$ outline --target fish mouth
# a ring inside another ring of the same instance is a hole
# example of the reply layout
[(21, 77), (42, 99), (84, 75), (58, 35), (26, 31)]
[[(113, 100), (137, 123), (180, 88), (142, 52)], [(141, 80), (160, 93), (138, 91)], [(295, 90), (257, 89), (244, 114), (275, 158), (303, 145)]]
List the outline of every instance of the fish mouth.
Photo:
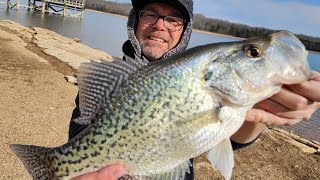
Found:
[[(310, 70), (309, 65), (307, 59), (308, 52), (302, 42), (293, 34), (287, 31), (281, 31), (271, 35), (272, 41), (271, 43), (273, 47), (270, 52), (268, 52), (270, 56), (267, 59), (273, 66), (277, 71), (273, 79), (277, 83), (292, 84), (300, 82), (303, 80), (307, 80), (310, 74)], [(289, 62), (290, 66), (287, 65)]]
[(293, 34), (287, 31), (280, 31), (271, 35), (272, 39), (272, 41), (277, 42), (280, 44), (283, 44), (290, 45), (290, 48), (293, 49), (298, 50), (305, 51), (305, 47), (301, 41)]

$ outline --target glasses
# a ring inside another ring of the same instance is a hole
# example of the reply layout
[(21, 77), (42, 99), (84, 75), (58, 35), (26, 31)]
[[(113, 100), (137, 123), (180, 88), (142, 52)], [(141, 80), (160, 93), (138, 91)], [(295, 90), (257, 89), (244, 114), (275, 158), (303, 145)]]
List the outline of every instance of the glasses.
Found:
[(143, 10), (141, 10), (139, 16), (139, 21), (145, 24), (152, 25), (153, 25), (160, 19), (158, 18), (162, 18), (164, 22), (164, 26), (170, 31), (177, 31), (181, 29), (184, 25), (186, 22), (187, 21), (181, 18), (170, 16), (161, 16), (151, 11)]

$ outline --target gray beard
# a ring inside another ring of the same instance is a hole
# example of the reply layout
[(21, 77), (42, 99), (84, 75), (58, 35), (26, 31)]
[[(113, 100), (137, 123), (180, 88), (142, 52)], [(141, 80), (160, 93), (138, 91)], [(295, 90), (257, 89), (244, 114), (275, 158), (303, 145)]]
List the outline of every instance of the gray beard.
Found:
[[(161, 59), (161, 58), (163, 55), (163, 53), (161, 54), (155, 52), (150, 49), (152, 48), (145, 48), (145, 46), (143, 42), (139, 44), (141, 45), (140, 46), (143, 54), (148, 60), (152, 62), (153, 61), (157, 61), (155, 60)], [(152, 45), (153, 47), (157, 47), (156, 45)]]

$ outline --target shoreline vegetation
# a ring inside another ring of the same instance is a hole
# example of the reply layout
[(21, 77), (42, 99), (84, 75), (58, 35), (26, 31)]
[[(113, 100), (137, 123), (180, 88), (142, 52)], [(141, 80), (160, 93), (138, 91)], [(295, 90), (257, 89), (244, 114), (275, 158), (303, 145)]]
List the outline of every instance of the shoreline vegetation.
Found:
[[(248, 25), (237, 23), (233, 23), (228, 21), (212, 18), (208, 18), (201, 14), (194, 14), (194, 29), (197, 31), (201, 31), (207, 33), (213, 33), (218, 34), (223, 36), (239, 38), (249, 38), (258, 36), (262, 36), (273, 33), (280, 30), (269, 29), (261, 27), (253, 27)], [(88, 9), (105, 12), (107, 13), (114, 14), (122, 16), (127, 16), (132, 8), (131, 3), (122, 3), (100, 0), (89, 0), (91, 1), (86, 1), (85, 8)], [(295, 34), (302, 42), (305, 45), (306, 49), (314, 53), (320, 54), (320, 37), (316, 37), (299, 34)]]

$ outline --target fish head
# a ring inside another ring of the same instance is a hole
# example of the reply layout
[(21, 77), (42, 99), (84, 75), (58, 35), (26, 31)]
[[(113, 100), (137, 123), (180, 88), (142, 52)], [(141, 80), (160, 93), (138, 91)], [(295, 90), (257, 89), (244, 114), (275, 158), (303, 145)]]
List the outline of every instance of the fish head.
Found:
[(205, 87), (219, 97), (218, 100), (224, 103), (235, 105), (252, 105), (260, 101), (269, 97), (278, 92), (283, 84), (293, 84), (302, 82), (308, 79), (310, 72), (307, 57), (308, 53), (299, 39), (294, 35), (287, 31), (282, 31), (260, 38), (259, 37), (237, 42), (227, 43), (221, 45), (214, 60), (208, 64), (204, 74), (204, 78), (206, 82)]

